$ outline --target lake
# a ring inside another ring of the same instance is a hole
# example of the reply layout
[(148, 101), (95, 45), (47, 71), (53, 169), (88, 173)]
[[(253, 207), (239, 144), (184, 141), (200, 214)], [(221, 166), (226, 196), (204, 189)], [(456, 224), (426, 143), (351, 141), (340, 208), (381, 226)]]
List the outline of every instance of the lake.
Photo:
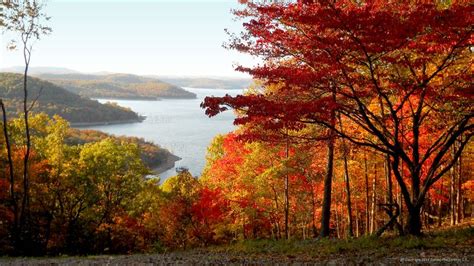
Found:
[[(226, 94), (234, 95), (241, 94), (243, 90), (202, 89), (187, 88), (183, 88), (197, 95), (197, 99), (165, 99), (158, 101), (124, 100), (113, 100), (99, 99), (101, 103), (109, 101), (115, 102), (121, 106), (128, 107), (139, 114), (148, 117), (141, 123), (95, 126), (87, 127), (87, 129), (99, 130), (107, 133), (116, 135), (133, 136), (143, 138), (169, 150), (174, 154), (183, 159), (176, 162), (176, 167), (187, 167), (193, 175), (200, 176), (205, 165), (205, 160), (207, 148), (214, 137), (219, 134), (224, 134), (234, 130), (233, 120), (235, 116), (232, 111), (225, 112), (215, 117), (210, 118), (205, 115), (204, 110), (200, 108), (200, 104), (206, 96), (223, 96)], [(162, 180), (177, 174), (174, 168), (164, 172), (159, 175)]]

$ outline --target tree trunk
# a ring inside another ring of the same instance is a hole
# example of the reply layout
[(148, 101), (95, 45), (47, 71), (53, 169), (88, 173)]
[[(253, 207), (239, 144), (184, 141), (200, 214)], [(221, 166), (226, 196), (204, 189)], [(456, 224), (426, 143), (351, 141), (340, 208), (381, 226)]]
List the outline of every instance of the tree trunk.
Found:
[(320, 237), (328, 237), (330, 233), (330, 223), (331, 201), (331, 195), (332, 183), (333, 171), (334, 149), (334, 143), (335, 139), (334, 134), (330, 129), (330, 136), (328, 141), (327, 152), (327, 160), (326, 173), (324, 181), (324, 192), (322, 210), (321, 228)]
[[(397, 185), (398, 191), (398, 202), (400, 209), (400, 213), (399, 218), (398, 220), (399, 224), (404, 224), (403, 213), (403, 208), (404, 204), (403, 199), (402, 190), (399, 185), (398, 187)], [(401, 176), (401, 179), (403, 179), (404, 164), (403, 160), (401, 163), (400, 161), (400, 170), (399, 172)]]
[(368, 154), (364, 153), (364, 162), (365, 182), (365, 200), (366, 208), (365, 212), (366, 216), (365, 219), (365, 233), (366, 235), (369, 234), (370, 226), (369, 228), (370, 221), (370, 217), (369, 212), (370, 208), (369, 197), (369, 187), (368, 172), (367, 155)]
[[(347, 218), (348, 220), (348, 233), (349, 237), (353, 237), (353, 220), (352, 211), (351, 200), (350, 181), (348, 165), (348, 149), (346, 143), (344, 139), (342, 139), (343, 156), (344, 170), (344, 176), (346, 195), (347, 212), (348, 216)], [(339, 124), (341, 132), (344, 132), (341, 116), (339, 114)]]
[(421, 220), (420, 207), (411, 207), (413, 208), (408, 208), (408, 215), (405, 230), (409, 235), (413, 235), (417, 236), (421, 235), (421, 226), (422, 228)]
[[(284, 204), (285, 233), (285, 239), (289, 240), (290, 235), (289, 237), (289, 180), (288, 169), (286, 169), (285, 178), (284, 197), (285, 201)], [(289, 155), (289, 140), (287, 136), (286, 143), (286, 158), (288, 161)], [(288, 135), (288, 130), (287, 133)]]
[(376, 229), (375, 230), (375, 225), (376, 207), (376, 191), (377, 173), (377, 165), (375, 162), (374, 167), (374, 175), (373, 179), (372, 196), (372, 202), (371, 215), (370, 230), (370, 234), (374, 234), (373, 233)]
[(18, 205), (14, 186), (15, 184), (14, 170), (13, 163), (11, 145), (8, 130), (8, 122), (6, 110), (4, 103), (2, 99), (0, 99), (0, 106), (2, 110), (3, 131), (5, 140), (5, 144), (7, 149), (7, 156), (9, 169), (10, 187), (10, 200), (12, 205), (13, 217), (13, 225), (12, 230), (13, 242), (13, 246), (17, 246), (19, 241), (19, 234), (18, 225), (19, 221), (18, 212)]
[(306, 240), (306, 226), (304, 222), (302, 224), (302, 236), (303, 240)]
[[(25, 124), (26, 148), (26, 150), (23, 162), (23, 197), (20, 218), (20, 232), (27, 222), (29, 214), (29, 175), (28, 170), (30, 153), (31, 145), (31, 140), (29, 124), (29, 118), (28, 97), (28, 92), (27, 83), (29, 64), (29, 56), (25, 62), (25, 67), (23, 81), (23, 87), (24, 95), (23, 104), (23, 108)], [(26, 59), (26, 53), (25, 56)]]
[(312, 183), (312, 192), (311, 197), (312, 195), (312, 227), (313, 237), (315, 238), (317, 237), (316, 220), (315, 216), (316, 210), (316, 202), (314, 189), (314, 185)]
[(344, 141), (343, 142), (343, 146), (344, 174), (345, 186), (346, 192), (346, 196), (348, 216), (348, 233), (349, 237), (353, 237), (353, 221), (352, 212), (351, 199), (351, 195), (350, 186), (348, 165), (347, 154), (347, 148)]
[(441, 197), (443, 194), (443, 183), (442, 181), (444, 180), (439, 181), (441, 182), (440, 195), (440, 199), (438, 201), (438, 227), (441, 227), (442, 225), (442, 202)]
[(462, 196), (462, 156), (460, 156), (457, 162), (458, 169), (457, 174), (458, 172), (457, 187), (456, 199), (457, 211), (457, 223), (461, 223), (463, 216)]
[(339, 218), (339, 214), (337, 204), (335, 208), (334, 211), (335, 209), (335, 214), (336, 228), (336, 232), (337, 238), (340, 238), (340, 227), (339, 223), (340, 219)]
[[(456, 223), (456, 169), (455, 164), (450, 170), (451, 174), (450, 191), (450, 211), (451, 225), (455, 225)], [(452, 153), (454, 156), (455, 152), (455, 148), (453, 145)]]
[(356, 204), (355, 209), (355, 228), (356, 228), (355, 232), (355, 236), (358, 237), (359, 237), (360, 234), (359, 229), (359, 214), (358, 209)]
[[(276, 230), (276, 239), (281, 239), (281, 234), (280, 221), (278, 217), (275, 218)], [(272, 191), (273, 189), (274, 195), (275, 209), (278, 213), (280, 209), (279, 210), (278, 195), (278, 194), (273, 185), (272, 187)]]
[(393, 213), (392, 207), (393, 201), (393, 188), (391, 176), (391, 172), (390, 159), (389, 155), (386, 155), (385, 161), (384, 165), (385, 169), (386, 182), (387, 188), (386, 203), (389, 204), (389, 212), (392, 213)]

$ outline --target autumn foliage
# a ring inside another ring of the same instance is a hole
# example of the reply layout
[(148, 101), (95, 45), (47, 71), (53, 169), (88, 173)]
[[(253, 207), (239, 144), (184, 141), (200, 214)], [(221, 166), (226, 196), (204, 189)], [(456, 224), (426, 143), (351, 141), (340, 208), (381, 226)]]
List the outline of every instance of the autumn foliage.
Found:
[[(336, 1), (297, 1), (293, 2), (258, 3), (250, 2), (244, 10), (236, 11), (236, 15), (244, 19), (245, 33), (233, 37), (228, 47), (263, 58), (263, 63), (253, 67), (238, 66), (237, 70), (245, 72), (262, 81), (264, 87), (278, 87), (261, 93), (235, 97), (207, 98), (203, 104), (208, 115), (213, 116), (229, 108), (241, 111), (241, 115), (235, 120), (236, 124), (257, 126), (269, 130), (280, 130), (284, 128), (298, 131), (310, 125), (325, 128), (329, 139), (333, 134), (360, 147), (385, 154), (409, 214), (405, 226), (408, 234), (421, 234), (420, 211), (430, 190), (456, 163), (473, 134), (472, 77), (473, 6), (466, 3), (457, 2), (448, 4), (434, 2)], [(453, 155), (448, 151), (456, 145)], [(322, 137), (318, 134), (311, 136), (315, 139)]]
[(235, 112), (237, 129), (229, 134), (216, 136), (208, 149), (206, 166), (201, 176), (197, 177), (184, 170), (162, 182), (151, 176), (147, 165), (158, 152), (151, 144), (139, 139), (107, 136), (97, 132), (73, 130), (64, 119), (43, 114), (30, 116), (31, 152), (27, 166), (29, 187), (26, 201), (22, 169), (25, 155), (24, 118), (12, 119), (1, 125), (5, 132), (0, 139), (0, 253), (16, 255), (37, 255), (157, 252), (228, 243), (249, 239), (308, 239), (320, 236), (342, 238), (389, 233), (420, 235), (424, 229), (459, 223), (473, 215), (474, 185), (473, 106), (472, 67), (474, 11), (472, 4), (459, 1), (351, 1), (300, 0), (296, 1), (240, 1), (246, 6), (234, 13), (244, 21), (245, 31), (240, 35), (232, 35), (227, 47), (262, 58), (261, 64), (253, 67), (240, 66), (236, 69), (255, 77), (256, 87), (240, 96), (208, 97), (201, 105), (211, 117), (230, 109)]

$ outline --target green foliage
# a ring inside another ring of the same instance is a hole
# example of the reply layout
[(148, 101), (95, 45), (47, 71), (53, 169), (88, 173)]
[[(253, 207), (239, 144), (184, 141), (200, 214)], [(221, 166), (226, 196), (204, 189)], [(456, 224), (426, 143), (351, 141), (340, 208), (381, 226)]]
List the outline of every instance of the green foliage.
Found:
[[(151, 169), (157, 168), (172, 162), (179, 160), (180, 158), (174, 155), (169, 151), (165, 149), (154, 143), (147, 141), (142, 138), (134, 137), (118, 136), (114, 136), (114, 138), (124, 142), (134, 143), (138, 145), (140, 152), (141, 158), (145, 165)], [(93, 142), (97, 142), (111, 137), (111, 135), (104, 133), (100, 131), (92, 130), (82, 130), (71, 128), (69, 128), (65, 142), (71, 145), (81, 145), (87, 143)]]
[[(57, 253), (77, 254), (110, 252), (117, 253), (147, 250), (158, 239), (156, 235), (147, 233), (149, 229), (145, 225), (147, 214), (156, 212), (161, 195), (158, 180), (147, 180), (145, 176), (150, 172), (141, 159), (141, 153), (139, 145), (130, 140), (110, 137), (85, 144), (72, 144), (65, 143), (70, 129), (68, 123), (57, 115), (52, 120), (44, 114), (31, 117), (31, 127), (33, 135), (32, 158), (30, 165), (30, 218), (27, 225), (25, 235), (31, 239), (29, 244), (36, 254)], [(0, 194), (0, 238), (8, 241), (0, 242), (0, 251), (10, 252), (12, 209), (8, 202), (9, 180), (5, 179), (7, 167), (5, 157), (4, 138), (0, 138), (1, 189)], [(14, 119), (8, 126), (12, 141), (15, 172), (17, 176), (22, 166), (23, 119)], [(18, 195), (21, 197), (22, 179), (17, 178), (15, 186)], [(19, 251), (26, 255), (34, 254), (26, 251)]]

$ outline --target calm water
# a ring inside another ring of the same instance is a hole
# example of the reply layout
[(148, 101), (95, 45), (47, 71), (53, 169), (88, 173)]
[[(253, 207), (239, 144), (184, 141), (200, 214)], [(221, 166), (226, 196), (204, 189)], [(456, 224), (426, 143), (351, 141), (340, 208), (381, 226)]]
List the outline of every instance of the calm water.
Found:
[[(193, 175), (200, 175), (205, 164), (205, 160), (206, 150), (212, 139), (218, 134), (222, 134), (227, 133), (235, 129), (233, 125), (234, 114), (230, 111), (225, 112), (213, 118), (209, 118), (204, 114), (204, 110), (199, 107), (204, 97), (212, 95), (217, 96), (224, 96), (226, 93), (232, 96), (243, 92), (239, 90), (200, 89), (184, 88), (197, 94), (197, 99), (149, 101), (127, 100), (112, 100), (122, 106), (131, 108), (134, 111), (148, 118), (141, 123), (87, 127), (91, 129), (97, 130), (116, 135), (137, 136), (153, 142), (169, 150), (174, 154), (182, 158), (180, 161), (176, 162), (176, 167), (187, 167)], [(171, 169), (159, 175), (163, 180), (176, 174), (175, 169)], [(102, 103), (110, 100), (98, 100)]]

